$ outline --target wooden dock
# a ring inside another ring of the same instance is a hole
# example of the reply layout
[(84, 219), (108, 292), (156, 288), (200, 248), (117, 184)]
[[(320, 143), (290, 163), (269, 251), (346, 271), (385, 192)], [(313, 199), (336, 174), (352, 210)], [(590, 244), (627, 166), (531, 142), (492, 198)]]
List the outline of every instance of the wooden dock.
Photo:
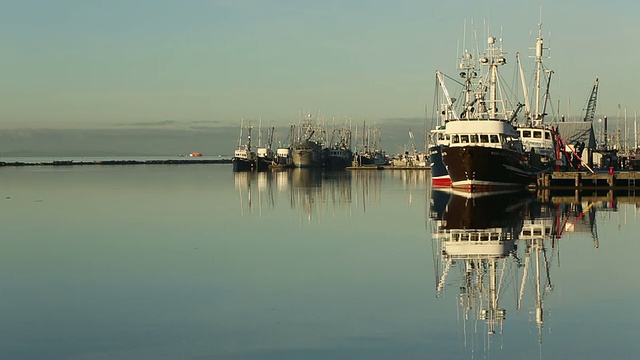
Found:
[(620, 171), (622, 172), (606, 173), (564, 172), (559, 172), (540, 174), (537, 178), (536, 184), (532, 186), (538, 193), (538, 197), (542, 199), (562, 199), (576, 201), (612, 201), (616, 199), (624, 198), (631, 199), (630, 202), (637, 203), (636, 192), (640, 195), (640, 172), (632, 171)]
[(557, 172), (540, 174), (537, 178), (536, 187), (540, 189), (549, 188), (591, 189), (625, 188), (636, 189), (640, 189), (640, 172), (632, 171), (622, 171), (624, 172), (603, 173), (567, 172)]

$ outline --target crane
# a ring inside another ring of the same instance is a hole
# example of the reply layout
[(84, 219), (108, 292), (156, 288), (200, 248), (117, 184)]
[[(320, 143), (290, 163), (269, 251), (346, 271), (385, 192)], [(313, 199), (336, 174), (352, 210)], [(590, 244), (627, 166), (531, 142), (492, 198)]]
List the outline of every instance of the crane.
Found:
[(596, 78), (591, 92), (588, 101), (587, 106), (585, 110), (585, 117), (584, 115), (583, 121), (587, 122), (588, 121), (593, 122), (595, 115), (598, 88), (599, 80), (600, 79)]

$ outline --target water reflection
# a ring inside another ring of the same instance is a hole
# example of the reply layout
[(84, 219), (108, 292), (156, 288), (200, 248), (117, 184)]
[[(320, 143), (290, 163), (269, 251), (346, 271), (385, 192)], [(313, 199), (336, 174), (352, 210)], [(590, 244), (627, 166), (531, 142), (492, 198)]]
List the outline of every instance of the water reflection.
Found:
[[(272, 209), (285, 201), (291, 209), (298, 209), (308, 221), (317, 220), (321, 214), (332, 213), (336, 210), (341, 210), (348, 214), (354, 207), (366, 212), (368, 207), (372, 204), (380, 204), (383, 176), (379, 171), (321, 171), (310, 169), (291, 169), (282, 171), (264, 172), (234, 172), (235, 188), (239, 196), (240, 206), (242, 214), (248, 214), (257, 211), (261, 214), (264, 209)], [(407, 183), (414, 184), (420, 180), (413, 177), (406, 177)], [(403, 176), (399, 173), (394, 176)]]
[(597, 224), (598, 215), (617, 210), (618, 201), (638, 203), (635, 197), (608, 199), (591, 198), (587, 200), (548, 197), (542, 198), (529, 192), (519, 193), (487, 194), (475, 195), (445, 191), (432, 190), (429, 199), (429, 217), (436, 272), (435, 291), (437, 297), (444, 301), (450, 297), (450, 291), (455, 293), (464, 346), (487, 351), (504, 333), (504, 324), (512, 310), (516, 313), (526, 312), (535, 328), (536, 339), (542, 356), (543, 336), (547, 327), (545, 315), (545, 298), (555, 290), (551, 269), (559, 270), (559, 240), (571, 233), (578, 233), (593, 240), (592, 246), (596, 249), (600, 247)]

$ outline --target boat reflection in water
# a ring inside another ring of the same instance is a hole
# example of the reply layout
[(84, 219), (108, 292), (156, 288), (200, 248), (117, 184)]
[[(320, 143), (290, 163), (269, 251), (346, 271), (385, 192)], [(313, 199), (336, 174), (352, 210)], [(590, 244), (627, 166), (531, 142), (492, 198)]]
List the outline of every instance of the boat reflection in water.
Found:
[(522, 229), (524, 212), (531, 197), (526, 193), (516, 192), (493, 195), (471, 194), (461, 195), (453, 192), (440, 219), (436, 219), (432, 228), (435, 232), (434, 240), (439, 256), (439, 271), (436, 291), (439, 296), (447, 286), (447, 277), (453, 268), (458, 268), (462, 276), (457, 287), (460, 291), (458, 297), (465, 323), (470, 320), (484, 320), (487, 334), (493, 334), (502, 327), (502, 323), (506, 316), (506, 311), (500, 304), (500, 296), (505, 291), (500, 281), (517, 258), (515, 243)]
[[(537, 342), (542, 352), (545, 317), (544, 300), (554, 289), (550, 265), (554, 262), (559, 263), (558, 245), (561, 238), (572, 231), (591, 235), (594, 249), (600, 248), (596, 224), (596, 211), (616, 211), (615, 201), (596, 201), (577, 203), (551, 199), (543, 203), (532, 193), (474, 194), (437, 190), (432, 190), (429, 213), (436, 274), (436, 297), (445, 299), (449, 290), (459, 291), (456, 296), (463, 328), (465, 347), (469, 343), (467, 337), (474, 336), (470, 344), (483, 344), (485, 351), (491, 344), (494, 333), (503, 334), (503, 325), (508, 315), (507, 307), (512, 303), (515, 314), (526, 313), (535, 328), (530, 333), (537, 333)], [(479, 323), (484, 323), (485, 332), (477, 333)], [(476, 341), (479, 334), (485, 334), (484, 341)]]
[(268, 209), (272, 210), (277, 207), (288, 204), (291, 209), (299, 209), (301, 216), (306, 222), (318, 221), (327, 214), (334, 216), (342, 211), (348, 217), (355, 208), (360, 208), (366, 213), (369, 203), (378, 204), (380, 199), (382, 177), (378, 172), (372, 171), (353, 172), (349, 171), (325, 171), (314, 169), (295, 168), (277, 171), (255, 172), (235, 172), (235, 187), (239, 195), (242, 214), (249, 214), (258, 209), (261, 215), (263, 210)]

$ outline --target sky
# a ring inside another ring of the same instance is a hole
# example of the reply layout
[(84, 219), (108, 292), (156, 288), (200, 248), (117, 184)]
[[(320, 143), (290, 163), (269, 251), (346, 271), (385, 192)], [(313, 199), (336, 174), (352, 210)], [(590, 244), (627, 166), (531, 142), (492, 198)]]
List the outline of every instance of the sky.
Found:
[[(406, 119), (414, 119), (419, 125), (432, 108), (436, 69), (455, 75), (459, 45), (470, 22), (474, 21), (481, 47), (487, 34), (503, 37), (509, 63), (514, 63), (515, 52), (531, 55), (541, 18), (546, 46), (550, 48), (545, 67), (555, 70), (550, 93), (559, 113), (577, 118), (583, 110), (596, 77), (600, 79), (597, 116), (619, 117), (624, 108), (631, 117), (637, 109), (636, 86), (640, 81), (636, 60), (640, 57), (634, 45), (640, 32), (640, 3), (628, 0), (597, 1), (587, 0), (513, 2), (506, 0), (475, 1), (381, 0), (334, 0), (314, 1), (292, 0), (98, 0), (16, 1), (0, 0), (0, 67), (4, 70), (0, 86), (0, 129), (5, 137), (42, 144), (56, 141), (47, 130), (106, 129), (125, 133), (133, 129), (196, 131), (213, 127), (239, 127), (242, 118), (279, 126), (297, 122), (300, 112), (319, 113), (326, 119), (351, 119), (355, 122), (406, 125)], [(0, 152), (13, 151), (0, 143)], [(524, 64), (527, 72), (534, 67)]]

